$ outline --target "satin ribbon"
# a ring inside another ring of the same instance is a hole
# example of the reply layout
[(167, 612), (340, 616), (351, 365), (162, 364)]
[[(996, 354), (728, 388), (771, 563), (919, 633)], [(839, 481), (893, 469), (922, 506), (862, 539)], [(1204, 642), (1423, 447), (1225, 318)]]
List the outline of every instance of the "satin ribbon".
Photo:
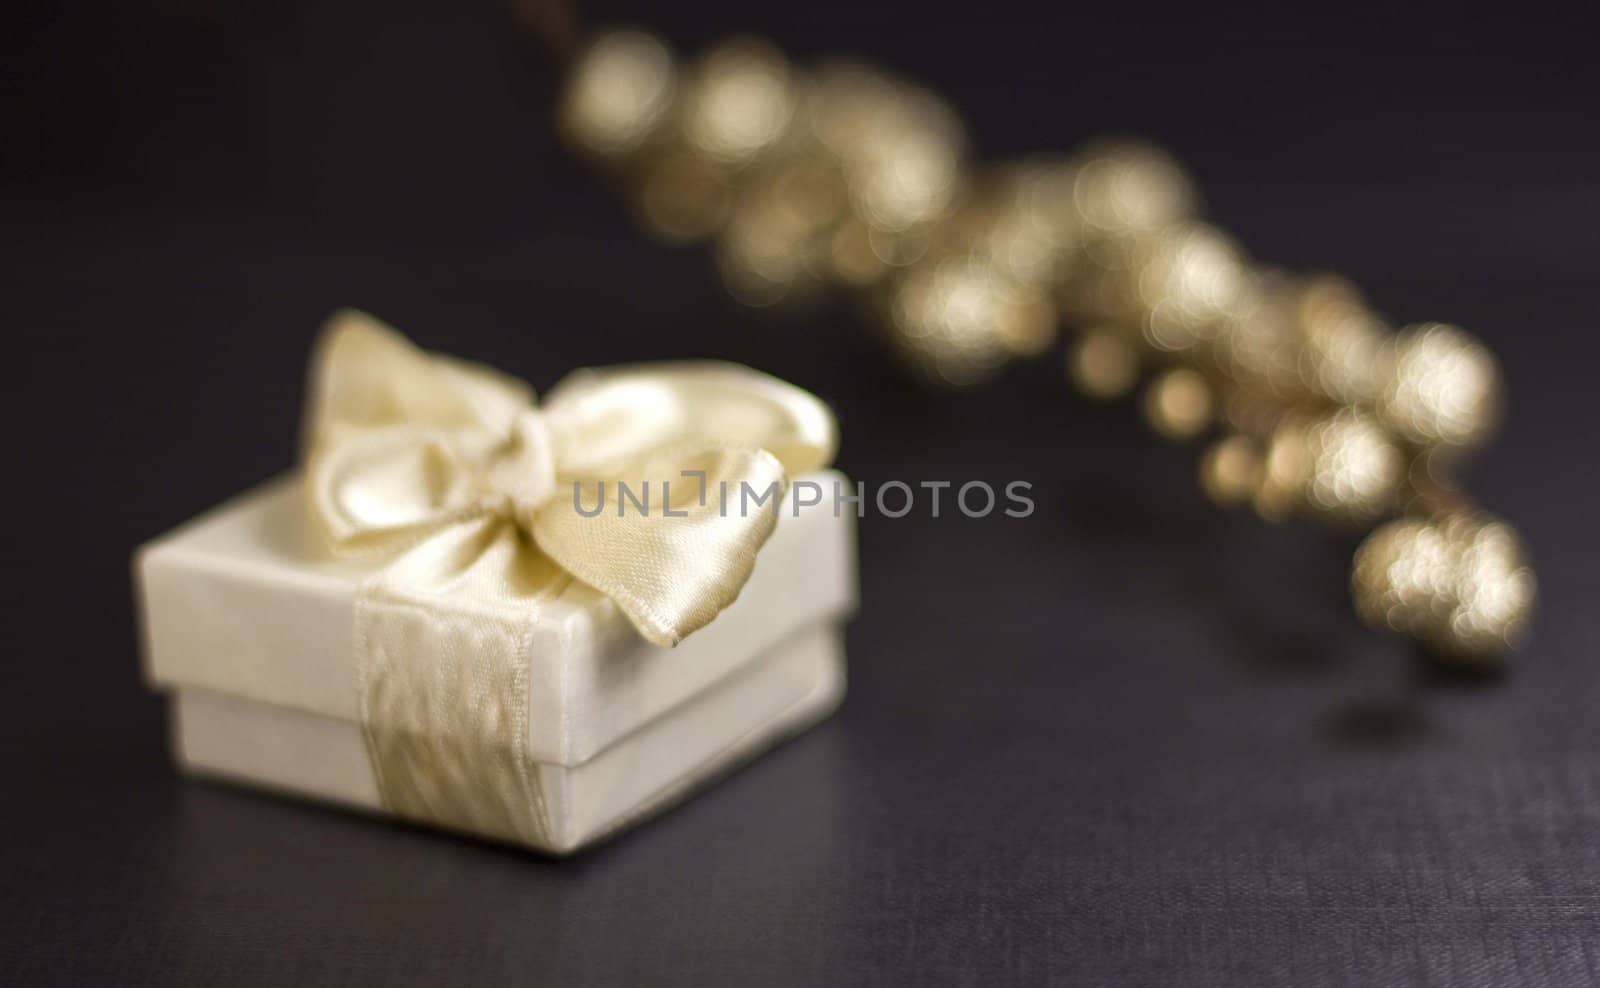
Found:
[(549, 827), (528, 753), (529, 638), (543, 602), (574, 578), (604, 593), (647, 641), (668, 647), (712, 620), (738, 596), (777, 520), (772, 508), (739, 511), (741, 490), (784, 497), (790, 476), (829, 465), (837, 443), (832, 413), (810, 393), (744, 367), (712, 362), (659, 364), (577, 372), (536, 406), (528, 386), (490, 369), (423, 352), (363, 312), (343, 311), (331, 320), (315, 353), (307, 426), (305, 477), (311, 511), (335, 553), (381, 559), (387, 564), (363, 584), (356, 604), (356, 676), (368, 749), (386, 806), (401, 815), (491, 836), (543, 844)]

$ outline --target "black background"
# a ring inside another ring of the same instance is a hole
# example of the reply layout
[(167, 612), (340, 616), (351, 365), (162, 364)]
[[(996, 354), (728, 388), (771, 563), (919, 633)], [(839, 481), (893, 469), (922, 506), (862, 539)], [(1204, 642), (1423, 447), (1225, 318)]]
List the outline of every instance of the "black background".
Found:
[[(1512, 397), (1506, 428), (1470, 472), (1474, 492), (1521, 527), (1541, 572), (1543, 611), (1510, 676), (1484, 683), (1442, 677), (1350, 616), (1344, 583), (1353, 539), (1209, 509), (1193, 483), (1196, 450), (1149, 438), (1129, 403), (1098, 407), (1073, 396), (1054, 362), (1025, 366), (971, 395), (928, 394), (902, 380), (847, 305), (755, 313), (725, 299), (705, 254), (648, 243), (603, 186), (549, 136), (556, 71), (496, 4), (140, 4), (16, 12), (3, 36), (7, 116), (0, 153), (8, 587), (0, 869), (0, 979), (8, 983), (435, 983), (987, 981), (1154, 984), (1586, 984), (1600, 977), (1600, 708), (1594, 383), (1600, 163), (1593, 6), (1544, 7), (1057, 4), (1049, 6), (595, 4), (591, 20), (643, 22), (690, 50), (739, 30), (766, 33), (800, 58), (843, 50), (933, 84), (964, 113), (985, 158), (1062, 149), (1108, 129), (1166, 141), (1199, 177), (1213, 216), (1263, 259), (1350, 273), (1395, 320), (1455, 320), (1500, 352)], [(861, 480), (1031, 480), (1041, 510), (1030, 520), (866, 519), (861, 530), (863, 609), (851, 628), (852, 692), (838, 717), (658, 821), (566, 863), (175, 778), (167, 764), (161, 704), (140, 685), (126, 560), (133, 546), (292, 462), (306, 349), (322, 317), (344, 303), (368, 307), (428, 346), (489, 361), (545, 387), (575, 365), (714, 354), (785, 375), (834, 402), (843, 426), (842, 466)]]

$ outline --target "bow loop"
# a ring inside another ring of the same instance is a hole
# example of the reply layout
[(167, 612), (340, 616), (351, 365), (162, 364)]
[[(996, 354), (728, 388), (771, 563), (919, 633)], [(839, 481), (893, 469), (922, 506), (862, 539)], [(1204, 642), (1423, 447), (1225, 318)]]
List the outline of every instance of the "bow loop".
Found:
[[(789, 484), (782, 465), (774, 455), (759, 449), (709, 448), (697, 451), (668, 452), (646, 458), (623, 475), (577, 485), (572, 498), (557, 498), (534, 515), (533, 532), (539, 547), (564, 570), (613, 599), (647, 639), (671, 646), (715, 617), (736, 598), (752, 572), (757, 552), (775, 528), (779, 506)], [(762, 500), (752, 508), (751, 496)]]
[[(386, 553), (433, 539), (476, 519), (498, 516), (531, 537), (517, 541), (518, 551), (542, 556), (610, 597), (650, 642), (672, 645), (708, 622), (737, 597), (777, 519), (776, 502), (752, 512), (727, 504), (722, 492), (751, 490), (780, 500), (790, 475), (827, 466), (837, 443), (832, 416), (817, 398), (774, 378), (728, 363), (645, 365), (573, 374), (538, 408), (527, 385), (482, 367), (424, 353), (369, 315), (346, 310), (332, 319), (316, 355), (307, 425), (307, 479), (311, 508), (336, 552)], [(405, 571), (438, 554), (408, 553)]]

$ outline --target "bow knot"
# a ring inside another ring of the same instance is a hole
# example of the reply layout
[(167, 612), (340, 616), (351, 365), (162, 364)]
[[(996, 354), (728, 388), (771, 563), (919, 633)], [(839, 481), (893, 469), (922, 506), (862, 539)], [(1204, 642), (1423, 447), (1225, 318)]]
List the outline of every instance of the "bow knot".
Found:
[(539, 410), (530, 408), (518, 414), (512, 424), (510, 436), (491, 461), (485, 473), (485, 482), (492, 496), (501, 498), (510, 515), (527, 529), (536, 510), (557, 494), (557, 486), (553, 436), (545, 417)]
[[(432, 586), (447, 586), (477, 567), (535, 565), (540, 556), (614, 600), (645, 638), (671, 645), (711, 620), (738, 595), (776, 521), (773, 513), (723, 514), (715, 498), (689, 502), (687, 510), (619, 511), (618, 487), (663, 491), (687, 470), (708, 487), (786, 488), (789, 475), (827, 466), (836, 438), (831, 414), (815, 396), (747, 368), (719, 363), (664, 364), (581, 372), (561, 383), (539, 407), (526, 385), (486, 368), (423, 352), (368, 315), (346, 310), (330, 321), (314, 363), (307, 441), (307, 482), (311, 509), (335, 552), (405, 556), (391, 569)], [(530, 537), (502, 547), (493, 534), (505, 520)], [(580, 511), (576, 492), (592, 498), (613, 510)], [(460, 538), (467, 526), (479, 526), (483, 538)], [(569, 484), (575, 496), (557, 496)]]

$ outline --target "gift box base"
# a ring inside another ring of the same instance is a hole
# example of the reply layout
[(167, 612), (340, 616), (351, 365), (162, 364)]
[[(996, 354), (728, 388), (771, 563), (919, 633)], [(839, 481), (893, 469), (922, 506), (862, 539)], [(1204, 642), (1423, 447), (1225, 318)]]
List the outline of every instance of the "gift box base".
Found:
[[(838, 704), (846, 687), (841, 633), (834, 621), (824, 621), (796, 633), (733, 676), (662, 715), (579, 765), (539, 763), (537, 773), (549, 820), (547, 840), (538, 849), (561, 855), (595, 842), (667, 806), (740, 763), (826, 717)], [(384, 812), (360, 727), (353, 722), (194, 688), (174, 689), (171, 709), (174, 750), (181, 768), (192, 774), (241, 782), (377, 813)]]

